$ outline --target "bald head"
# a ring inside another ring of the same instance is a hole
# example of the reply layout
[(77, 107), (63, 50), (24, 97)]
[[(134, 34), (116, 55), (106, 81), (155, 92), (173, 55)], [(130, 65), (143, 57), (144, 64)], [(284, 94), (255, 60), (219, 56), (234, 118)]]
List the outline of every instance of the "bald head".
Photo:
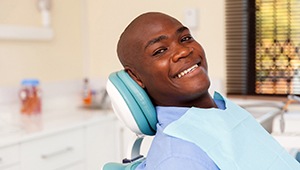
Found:
[(143, 51), (146, 41), (145, 36), (151, 36), (151, 30), (154, 30), (160, 27), (166, 22), (174, 22), (179, 23), (179, 21), (172, 17), (168, 15), (162, 13), (156, 12), (149, 12), (141, 15), (136, 18), (129, 24), (121, 35), (117, 46), (117, 53), (120, 61), (125, 68), (128, 67), (133, 67), (137, 64), (141, 62), (139, 62), (141, 56), (143, 56)]
[(210, 84), (207, 72), (207, 65), (205, 53), (202, 47), (192, 36), (189, 29), (181, 24), (179, 21), (172, 17), (165, 14), (155, 12), (151, 12), (140, 15), (129, 24), (120, 37), (117, 49), (118, 56), (126, 71), (136, 83), (144, 89), (150, 97), (153, 103), (160, 106), (183, 106), (188, 107), (195, 106), (208, 108), (213, 105), (208, 90)]

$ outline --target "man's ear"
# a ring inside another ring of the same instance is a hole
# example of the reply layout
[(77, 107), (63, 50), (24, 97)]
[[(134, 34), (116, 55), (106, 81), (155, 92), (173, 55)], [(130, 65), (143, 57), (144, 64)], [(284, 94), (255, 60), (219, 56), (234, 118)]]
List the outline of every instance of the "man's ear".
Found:
[(125, 68), (125, 70), (129, 75), (140, 87), (145, 88), (145, 86), (141, 79), (139, 77), (133, 70), (129, 68)]

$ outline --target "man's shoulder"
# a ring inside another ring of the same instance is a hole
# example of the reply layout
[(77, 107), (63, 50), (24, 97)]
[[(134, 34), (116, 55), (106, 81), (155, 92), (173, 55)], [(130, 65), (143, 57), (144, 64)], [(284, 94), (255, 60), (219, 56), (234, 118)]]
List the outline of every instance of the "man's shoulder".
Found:
[(194, 166), (198, 165), (205, 166), (209, 164), (210, 166), (210, 164), (214, 165), (213, 161), (211, 160), (203, 150), (196, 145), (190, 142), (164, 134), (162, 131), (158, 131), (158, 132), (154, 138), (152, 144), (148, 153), (146, 163), (147, 161), (148, 166), (152, 167), (157, 166), (167, 166), (170, 164), (179, 164), (178, 166), (189, 163), (193, 163)]
[(175, 170), (184, 169), (207, 169), (214, 170), (218, 169), (214, 162), (213, 162), (203, 150), (196, 145), (190, 142), (164, 134), (165, 133), (158, 133), (154, 138), (146, 159), (145, 165), (146, 169), (158, 170), (163, 169), (171, 169)]

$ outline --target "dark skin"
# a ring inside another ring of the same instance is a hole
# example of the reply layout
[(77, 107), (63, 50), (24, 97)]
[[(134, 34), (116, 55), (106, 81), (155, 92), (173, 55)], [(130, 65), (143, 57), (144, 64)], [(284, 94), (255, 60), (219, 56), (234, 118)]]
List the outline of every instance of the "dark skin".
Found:
[(144, 14), (136, 18), (125, 30), (121, 36), (119, 41), (117, 50), (119, 58), (125, 69), (129, 74), (141, 87), (145, 89), (155, 105), (162, 106), (194, 107), (205, 108), (217, 107), (208, 91), (210, 84), (209, 78), (207, 72), (207, 63), (205, 53), (202, 47), (198, 42), (194, 40), (188, 28), (184, 26), (177, 20), (165, 14), (152, 12)]

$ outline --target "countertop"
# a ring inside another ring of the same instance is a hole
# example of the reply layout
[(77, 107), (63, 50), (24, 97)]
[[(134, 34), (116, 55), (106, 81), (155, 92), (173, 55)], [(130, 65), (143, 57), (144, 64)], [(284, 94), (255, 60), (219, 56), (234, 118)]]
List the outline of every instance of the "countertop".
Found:
[(68, 98), (64, 97), (45, 101), (43, 105), (43, 110), (41, 114), (28, 116), (29, 115), (23, 115), (19, 113), (19, 105), (15, 103), (1, 107), (0, 112), (0, 147), (19, 143), (52, 134), (62, 131), (70, 130), (84, 126), (90, 125), (94, 123), (98, 123), (102, 121), (106, 121), (116, 119), (116, 117), (111, 109), (95, 109), (82, 107), (80, 101), (75, 97)]

